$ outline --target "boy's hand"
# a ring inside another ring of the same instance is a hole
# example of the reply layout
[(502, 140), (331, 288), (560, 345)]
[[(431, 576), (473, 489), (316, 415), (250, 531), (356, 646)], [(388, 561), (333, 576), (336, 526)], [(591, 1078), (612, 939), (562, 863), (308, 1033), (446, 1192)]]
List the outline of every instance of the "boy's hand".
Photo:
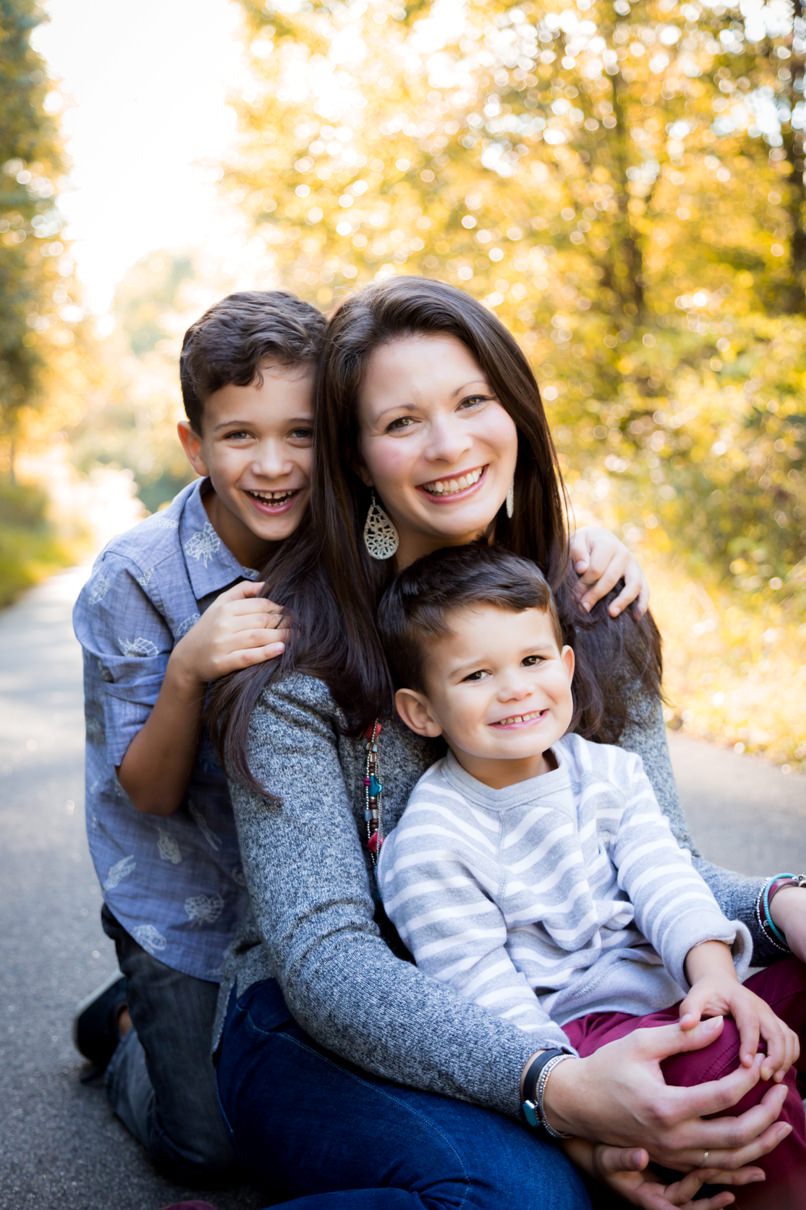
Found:
[(202, 686), (227, 674), (274, 658), (282, 653), (290, 632), (284, 624), (281, 609), (270, 601), (257, 595), (263, 586), (260, 582), (244, 581), (235, 585), (219, 596), (174, 648), (170, 658), (175, 674), (180, 674), (187, 682)]
[(740, 1063), (747, 1068), (751, 1067), (758, 1051), (759, 1037), (765, 1041), (767, 1054), (762, 1061), (760, 1076), (762, 1080), (772, 1079), (779, 1083), (799, 1056), (799, 1040), (797, 1034), (781, 1021), (767, 1003), (735, 978), (731, 979), (718, 974), (700, 978), (694, 983), (680, 1006), (680, 1027), (685, 1030), (694, 1028), (703, 1017), (730, 1015), (735, 1021), (740, 1037)]
[(615, 618), (632, 602), (639, 617), (647, 611), (649, 599), (649, 586), (641, 568), (624, 543), (606, 529), (590, 526), (577, 530), (570, 539), (571, 562), (580, 579), (579, 589), (581, 605), (588, 611), (623, 578), (624, 588), (608, 607), (609, 614)]
[(770, 906), (770, 910), (774, 923), (784, 934), (793, 954), (803, 962), (806, 962), (806, 888), (790, 887), (783, 887), (774, 897)]

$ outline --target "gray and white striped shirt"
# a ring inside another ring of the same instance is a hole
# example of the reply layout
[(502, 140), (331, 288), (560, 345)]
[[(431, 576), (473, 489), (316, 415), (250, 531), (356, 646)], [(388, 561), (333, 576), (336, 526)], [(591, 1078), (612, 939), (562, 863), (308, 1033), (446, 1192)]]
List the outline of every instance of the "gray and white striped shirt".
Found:
[(398, 826), (385, 840), (377, 877), (387, 912), (420, 967), (476, 1002), (535, 1035), (535, 1045), (569, 1045), (560, 1026), (585, 1013), (612, 1010), (640, 1015), (675, 1003), (688, 985), (683, 968), (687, 952), (700, 941), (719, 940), (732, 944), (740, 974), (748, 968), (751, 944), (745, 925), (727, 920), (686, 852), (675, 841), (637, 755), (568, 735), (552, 748), (559, 766), (552, 772), (497, 791), (468, 775), (451, 754), (434, 764), (417, 783)]

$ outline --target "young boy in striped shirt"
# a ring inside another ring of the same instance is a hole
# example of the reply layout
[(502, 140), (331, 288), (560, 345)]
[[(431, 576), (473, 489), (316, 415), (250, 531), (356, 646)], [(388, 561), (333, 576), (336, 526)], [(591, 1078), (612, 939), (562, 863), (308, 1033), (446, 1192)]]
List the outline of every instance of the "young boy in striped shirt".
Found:
[[(806, 1191), (806, 1123), (797, 1081), (806, 1075), (798, 1039), (806, 1034), (806, 966), (791, 958), (742, 982), (750, 961), (750, 937), (743, 923), (728, 920), (668, 828), (639, 757), (613, 745), (597, 744), (572, 733), (574, 653), (564, 640), (549, 586), (535, 565), (500, 548), (478, 545), (440, 550), (408, 567), (389, 588), (380, 605), (379, 624), (397, 687), (396, 706), (403, 721), (419, 735), (445, 738), (449, 752), (418, 781), (402, 819), (383, 846), (377, 876), (386, 911), (420, 967), (533, 1034), (536, 1056), (555, 1062), (583, 1057), (635, 1028), (677, 1020), (688, 1030), (704, 1016), (726, 1015), (722, 1032), (707, 1049), (677, 1055), (663, 1063), (667, 1082), (686, 1086), (717, 1078), (741, 1064), (760, 1064), (760, 1080), (736, 1112), (761, 1099), (770, 1079), (790, 1086), (782, 1117), (793, 1126), (787, 1138), (758, 1164), (765, 1172), (764, 1197), (775, 1192), (792, 1206)], [(536, 1060), (533, 1087), (525, 1087), (525, 1117), (552, 1133), (539, 1104), (550, 1068)], [(741, 1206), (765, 1205), (749, 1185), (742, 1193)]]

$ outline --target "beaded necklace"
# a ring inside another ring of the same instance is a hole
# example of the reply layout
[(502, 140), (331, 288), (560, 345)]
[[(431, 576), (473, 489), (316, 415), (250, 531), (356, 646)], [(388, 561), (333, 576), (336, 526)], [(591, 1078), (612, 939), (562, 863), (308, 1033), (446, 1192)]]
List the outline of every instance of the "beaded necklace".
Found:
[(383, 840), (381, 813), (381, 799), (383, 787), (380, 778), (378, 755), (378, 739), (382, 730), (382, 724), (377, 720), (365, 731), (366, 740), (364, 778), (365, 809), (364, 814), (368, 849), (372, 855), (373, 863), (377, 863)]

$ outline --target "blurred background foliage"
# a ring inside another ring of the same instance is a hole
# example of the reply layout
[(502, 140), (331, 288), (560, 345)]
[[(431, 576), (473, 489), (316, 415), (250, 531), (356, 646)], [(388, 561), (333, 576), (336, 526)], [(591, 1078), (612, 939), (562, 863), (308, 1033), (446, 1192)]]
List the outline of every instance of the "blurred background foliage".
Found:
[[(513, 5), (497, 0), (273, 0), (241, 0), (248, 71), (234, 99), (240, 136), (221, 174), (222, 190), (247, 223), (258, 277), (246, 285), (284, 285), (328, 310), (350, 291), (379, 274), (416, 273), (445, 278), (481, 298), (517, 334), (538, 373), (579, 519), (596, 517), (622, 531), (650, 568), (665, 639), (672, 724), (806, 766), (806, 674), (803, 436), (806, 419), (806, 190), (804, 179), (806, 28), (803, 0), (551, 0)], [(0, 93), (5, 119), (0, 138), (0, 399), (4, 466), (11, 493), (22, 451), (67, 449), (71, 490), (123, 467), (147, 508), (158, 507), (188, 475), (172, 433), (178, 414), (175, 362), (183, 328), (233, 282), (208, 271), (197, 252), (156, 252), (129, 270), (114, 299), (115, 328), (102, 338), (81, 320), (56, 203), (63, 166), (52, 90), (27, 38), (40, 13), (32, 0), (0, 0)]]

